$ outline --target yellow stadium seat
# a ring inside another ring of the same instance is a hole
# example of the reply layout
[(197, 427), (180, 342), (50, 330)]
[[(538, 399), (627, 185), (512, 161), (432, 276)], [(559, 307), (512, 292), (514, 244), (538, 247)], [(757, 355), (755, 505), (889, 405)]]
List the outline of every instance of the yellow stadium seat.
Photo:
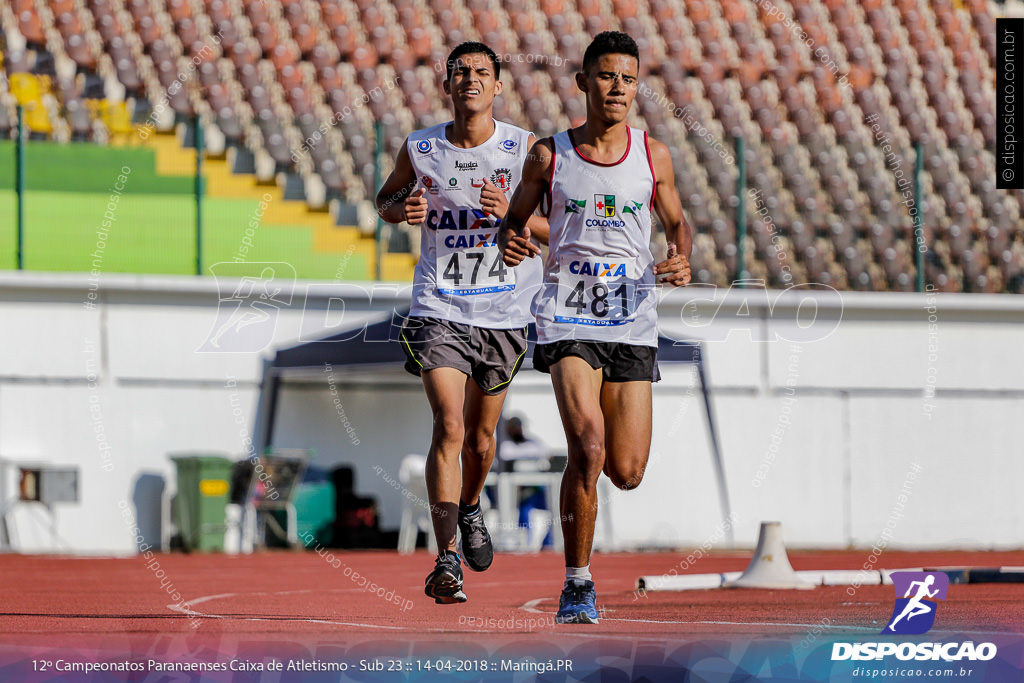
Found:
[(49, 134), (53, 132), (53, 127), (46, 109), (40, 101), (30, 102), (25, 106), (25, 124), (31, 132), (42, 133)]
[(19, 105), (24, 108), (26, 125), (31, 132), (49, 134), (53, 133), (53, 126), (42, 100), (44, 94), (50, 92), (50, 79), (46, 76), (38, 76), (26, 73), (16, 73), (9, 76), (10, 91), (15, 97)]
[(39, 102), (42, 94), (42, 89), (39, 81), (34, 75), (25, 73), (16, 73), (10, 75), (9, 80), (11, 93), (14, 95), (20, 105), (25, 106), (32, 102)]
[(134, 129), (126, 102), (116, 102), (104, 101), (103, 123), (106, 125), (112, 136), (130, 135), (134, 133)]
[(98, 119), (102, 120), (103, 116), (103, 101), (92, 99), (85, 99), (84, 103), (91, 119)]

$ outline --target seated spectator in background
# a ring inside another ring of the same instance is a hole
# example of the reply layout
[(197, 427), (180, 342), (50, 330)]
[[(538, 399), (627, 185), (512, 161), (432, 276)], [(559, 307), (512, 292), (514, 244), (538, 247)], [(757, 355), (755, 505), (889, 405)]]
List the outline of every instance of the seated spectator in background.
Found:
[[(500, 472), (526, 472), (547, 471), (550, 466), (547, 448), (540, 442), (525, 436), (522, 419), (516, 415), (507, 419), (504, 424), (505, 436), (499, 447)], [(517, 501), (519, 513), (518, 523), (520, 528), (529, 528), (530, 511), (534, 509), (548, 510), (546, 495), (543, 486), (520, 487)], [(550, 529), (544, 539), (544, 546), (552, 545)]]
[(499, 453), (501, 464), (500, 471), (536, 471), (546, 469), (548, 465), (546, 448), (539, 441), (525, 437), (522, 419), (514, 415), (505, 421), (505, 439), (500, 442)]

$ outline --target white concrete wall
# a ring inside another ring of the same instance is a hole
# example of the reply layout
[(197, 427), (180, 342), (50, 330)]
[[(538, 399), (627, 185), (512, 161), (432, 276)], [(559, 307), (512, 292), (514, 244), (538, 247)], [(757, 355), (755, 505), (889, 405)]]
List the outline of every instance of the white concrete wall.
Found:
[[(747, 290), (717, 291), (696, 287), (668, 292), (661, 308), (663, 334), (703, 341), (739, 545), (753, 545), (760, 520), (780, 519), (790, 546), (870, 547), (888, 526), (891, 547), (1020, 547), (1024, 542), (1024, 503), (1015, 490), (1024, 473), (1024, 365), (1017, 357), (1024, 345), (1024, 298), (1008, 296), (913, 295)], [(57, 542), (49, 537), (49, 519), (37, 506), (17, 505), (10, 517), (16, 547), (24, 550), (126, 553), (135, 548), (116, 506), (123, 499), (132, 503), (148, 538), (155, 539), (159, 522), (159, 490), (176, 488), (168, 452), (191, 451), (239, 454), (253, 424), (262, 360), (279, 348), (400, 309), (409, 293), (398, 286), (283, 282), (265, 309), (266, 317), (220, 339), (231, 352), (208, 352), (211, 329), (231, 315), (227, 299), (239, 283), (209, 278), (104, 275), (99, 289), (84, 276), (6, 273), (0, 275), (0, 458), (80, 467), (81, 503), (57, 507)], [(663, 367), (664, 380), (655, 387), (654, 441), (647, 477), (637, 492), (605, 492), (602, 502), (612, 513), (612, 528), (599, 529), (599, 545), (606, 548), (693, 546), (711, 539), (721, 544), (719, 503), (699, 386), (689, 366)], [(274, 445), (316, 448), (319, 466), (357, 462), (357, 489), (380, 498), (383, 526), (397, 526), (402, 497), (371, 468), (378, 464), (393, 476), (406, 453), (426, 451), (430, 417), (418, 384), (393, 370), (376, 383), (335, 370), (335, 382), (351, 432), (341, 422), (324, 376), (286, 384), (280, 403)], [(528, 371), (516, 380), (508, 398), (509, 411), (524, 415), (530, 431), (556, 450), (565, 447), (548, 377)]]

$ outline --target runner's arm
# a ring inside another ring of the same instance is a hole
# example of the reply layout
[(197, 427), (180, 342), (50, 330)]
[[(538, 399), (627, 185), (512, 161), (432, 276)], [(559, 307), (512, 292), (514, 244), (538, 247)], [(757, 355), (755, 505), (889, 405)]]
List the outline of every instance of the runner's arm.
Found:
[[(523, 176), (511, 200), (499, 234), (498, 242), (503, 254), (506, 265), (516, 266), (526, 258), (541, 254), (540, 249), (529, 240), (532, 235), (532, 219), (537, 218), (533, 215), (549, 187), (549, 181), (553, 157), (550, 139), (544, 139), (533, 145), (523, 168)], [(545, 218), (544, 223), (546, 228), (547, 222)]]
[(400, 223), (407, 220), (410, 224), (421, 223), (425, 217), (427, 201), (423, 196), (425, 188), (415, 189), (418, 182), (408, 151), (408, 140), (406, 140), (399, 151), (394, 168), (376, 196), (376, 209), (381, 218), (390, 223)]
[[(484, 178), (485, 185), (481, 192), (481, 204), (485, 210), (501, 219), (505, 218), (510, 204), (506, 195), (489, 180)], [(532, 238), (547, 245), (549, 232), (548, 219), (536, 211), (529, 219), (526, 224), (530, 229)], [(531, 149), (536, 141), (536, 137), (531, 133), (528, 139), (528, 145)]]
[[(537, 240), (546, 245), (548, 244), (549, 236), (549, 225), (547, 217), (542, 215), (535, 209), (534, 215), (531, 216), (527, 222), (527, 227), (529, 227), (532, 237)], [(528, 145), (531, 151), (530, 154), (533, 155), (533, 149), (537, 140), (536, 136), (531, 133), (528, 139)]]
[(649, 139), (649, 146), (656, 183), (653, 206), (665, 231), (668, 245), (668, 258), (655, 266), (655, 274), (664, 276), (659, 281), (677, 286), (688, 284), (690, 280), (690, 269), (689, 260), (692, 250), (692, 230), (685, 217), (675, 184), (672, 160), (667, 146), (657, 140)]

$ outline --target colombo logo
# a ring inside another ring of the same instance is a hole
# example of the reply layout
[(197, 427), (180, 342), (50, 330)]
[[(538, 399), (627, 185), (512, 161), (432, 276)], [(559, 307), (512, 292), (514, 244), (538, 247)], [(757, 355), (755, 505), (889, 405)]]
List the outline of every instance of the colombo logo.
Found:
[(596, 215), (605, 218), (610, 218), (615, 216), (615, 195), (594, 194), (594, 207)]

